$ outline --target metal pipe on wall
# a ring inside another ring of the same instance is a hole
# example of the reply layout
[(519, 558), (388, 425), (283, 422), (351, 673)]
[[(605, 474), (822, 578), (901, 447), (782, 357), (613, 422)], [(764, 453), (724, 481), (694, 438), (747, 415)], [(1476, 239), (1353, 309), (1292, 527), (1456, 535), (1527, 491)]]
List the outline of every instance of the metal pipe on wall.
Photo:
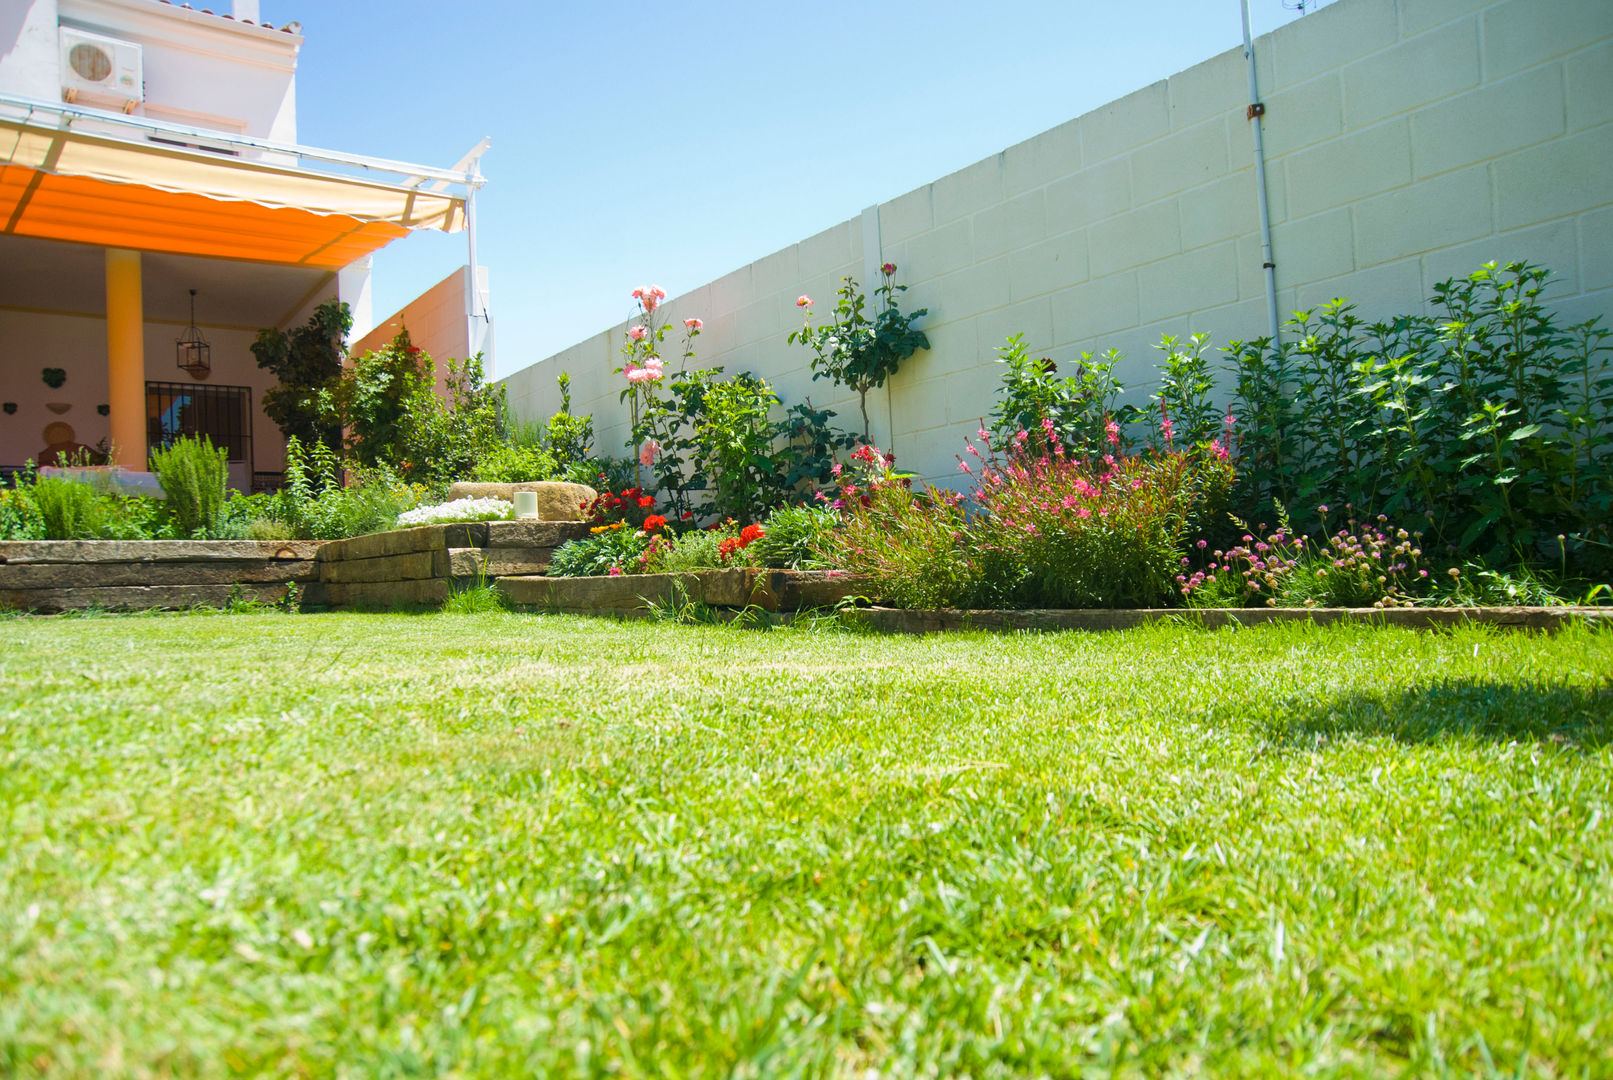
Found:
[(1248, 0), (1241, 0), (1243, 37), (1249, 89), (1249, 104), (1245, 115), (1251, 124), (1265, 287), (1268, 310), (1270, 337), (1274, 348), (1280, 341), (1280, 326), (1276, 293), (1275, 265), (1273, 256), (1261, 118), (1266, 110), (1259, 97), (1253, 48), (1249, 5)]

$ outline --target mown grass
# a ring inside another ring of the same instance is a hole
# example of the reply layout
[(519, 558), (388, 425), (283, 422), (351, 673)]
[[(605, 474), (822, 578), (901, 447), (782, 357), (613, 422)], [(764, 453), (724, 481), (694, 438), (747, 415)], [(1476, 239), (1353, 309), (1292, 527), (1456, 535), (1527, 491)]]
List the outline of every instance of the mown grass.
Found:
[(1164, 626), (1120, 634), (904, 638), (485, 615), (152, 617), (0, 620), (0, 1074), (68, 1076), (968, 1075), (1137, 1076), (1613, 1075), (1613, 634), (1579, 629), (1548, 637), (1469, 630), (1446, 634), (1293, 626), (1223, 633)]

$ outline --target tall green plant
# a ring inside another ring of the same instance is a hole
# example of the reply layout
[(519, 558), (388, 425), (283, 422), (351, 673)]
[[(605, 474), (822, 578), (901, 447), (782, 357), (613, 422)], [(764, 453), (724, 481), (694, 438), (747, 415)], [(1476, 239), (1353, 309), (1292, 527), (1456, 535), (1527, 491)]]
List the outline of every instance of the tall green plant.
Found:
[(330, 395), (342, 373), (346, 336), (353, 324), (349, 306), (336, 298), (319, 305), (307, 323), (288, 332), (273, 327), (260, 330), (251, 348), (259, 367), (271, 371), (280, 383), (262, 394), (262, 409), (280, 428), (285, 437), (299, 439), (304, 445), (320, 441), (339, 446), (341, 437), (340, 423), (331, 417)]
[(1558, 559), (1558, 535), (1572, 558), (1588, 567), (1605, 564), (1613, 515), (1613, 481), (1606, 449), (1613, 437), (1613, 378), (1607, 332), (1597, 319), (1564, 328), (1540, 298), (1550, 278), (1548, 269), (1516, 262), (1485, 265), (1471, 275), (1435, 286), (1432, 316), (1413, 314), (1363, 326), (1347, 299), (1335, 300), (1318, 311), (1297, 313), (1290, 324), (1299, 339), (1284, 349), (1272, 349), (1269, 342), (1234, 343), (1229, 349), (1236, 376), (1246, 494), (1282, 498), (1309, 528), (1317, 506), (1349, 502), (1357, 514), (1429, 515), (1429, 541), (1496, 562)]
[(198, 437), (183, 437), (150, 453), (150, 463), (166, 495), (167, 507), (174, 517), (177, 530), (183, 537), (212, 538), (216, 536), (221, 511), (228, 500), (228, 454), (226, 448), (213, 446), (205, 435)]
[(1000, 364), (1004, 365), (998, 403), (992, 413), (995, 442), (1006, 446), (1022, 430), (1040, 448), (1046, 443), (1045, 424), (1051, 423), (1054, 435), (1063, 446), (1083, 454), (1100, 455), (1112, 446), (1110, 424), (1118, 431), (1138, 419), (1141, 411), (1131, 404), (1121, 405), (1116, 401), (1125, 388), (1113, 371), (1125, 356), (1112, 348), (1099, 357), (1084, 351), (1074, 373), (1061, 377), (1053, 360), (1032, 358), (1021, 334), (1014, 334), (997, 350)]
[(815, 328), (811, 322), (811, 299), (802, 295), (797, 304), (807, 311), (806, 324), (787, 335), (789, 344), (802, 343), (814, 352), (811, 364), (814, 380), (825, 377), (856, 392), (864, 424), (863, 439), (868, 442), (870, 429), (866, 400), (868, 391), (883, 386), (916, 351), (930, 348), (928, 337), (914, 326), (928, 311), (924, 308), (903, 314), (896, 297), (908, 287), (895, 284), (896, 264), (886, 263), (881, 267), (882, 283), (874, 290), (876, 311), (871, 319), (866, 312), (867, 300), (857, 282), (850, 275), (842, 279), (831, 324)]

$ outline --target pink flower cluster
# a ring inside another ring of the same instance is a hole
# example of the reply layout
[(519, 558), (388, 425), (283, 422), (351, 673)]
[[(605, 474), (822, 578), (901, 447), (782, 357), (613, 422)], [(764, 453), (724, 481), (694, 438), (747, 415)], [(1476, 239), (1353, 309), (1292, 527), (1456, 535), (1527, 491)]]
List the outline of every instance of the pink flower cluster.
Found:
[(666, 292), (658, 286), (652, 285), (634, 289), (631, 294), (632, 298), (638, 301), (646, 312), (653, 312), (667, 296)]
[(664, 376), (663, 362), (660, 357), (651, 355), (641, 364), (631, 360), (627, 362), (624, 373), (625, 377), (629, 383), (634, 384), (658, 381)]

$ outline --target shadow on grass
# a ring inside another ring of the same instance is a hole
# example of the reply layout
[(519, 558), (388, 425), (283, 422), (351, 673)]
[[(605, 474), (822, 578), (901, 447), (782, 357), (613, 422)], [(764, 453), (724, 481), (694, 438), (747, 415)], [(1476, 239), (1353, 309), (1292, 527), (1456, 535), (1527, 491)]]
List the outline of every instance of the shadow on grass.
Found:
[(1613, 678), (1605, 678), (1600, 685), (1588, 686), (1553, 683), (1506, 683), (1476, 679), (1454, 679), (1392, 693), (1358, 692), (1320, 702), (1297, 702), (1270, 718), (1266, 726), (1274, 741), (1296, 746), (1313, 745), (1321, 738), (1360, 737), (1390, 738), (1405, 743), (1429, 743), (1449, 739), (1475, 739), (1499, 742), (1535, 742), (1593, 751), (1613, 743)]

